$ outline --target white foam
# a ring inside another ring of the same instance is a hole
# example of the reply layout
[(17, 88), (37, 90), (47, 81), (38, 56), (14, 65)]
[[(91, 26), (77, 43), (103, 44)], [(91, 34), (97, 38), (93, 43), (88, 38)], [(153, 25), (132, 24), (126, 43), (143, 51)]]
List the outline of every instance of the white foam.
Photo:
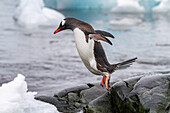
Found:
[(39, 101), (34, 99), (34, 94), (35, 96), (36, 92), (28, 92), (27, 85), (26, 81), (24, 76), (20, 74), (18, 74), (18, 76), (12, 81), (8, 83), (4, 83), (0, 88), (0, 107), (1, 105), (0, 113), (58, 113), (57, 109), (52, 105), (42, 102)]
[(27, 28), (36, 28), (42, 26), (54, 26), (58, 25), (61, 21), (62, 20), (65, 18), (64, 15), (54, 10), (47, 8), (44, 7), (44, 5), (43, 0), (21, 0), (19, 5), (16, 9), (15, 11), (14, 18), (19, 26), (21, 26)]

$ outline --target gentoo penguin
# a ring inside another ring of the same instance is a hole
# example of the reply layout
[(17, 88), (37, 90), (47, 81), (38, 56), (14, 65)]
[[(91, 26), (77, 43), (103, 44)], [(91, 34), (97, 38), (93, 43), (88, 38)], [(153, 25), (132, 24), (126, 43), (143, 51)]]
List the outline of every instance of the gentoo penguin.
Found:
[(55, 34), (61, 31), (66, 29), (70, 29), (73, 31), (76, 45), (76, 47), (81, 58), (84, 64), (90, 72), (91, 72), (96, 75), (102, 75), (103, 77), (101, 81), (101, 86), (105, 86), (103, 85), (105, 84), (107, 90), (109, 90), (110, 84), (110, 77), (112, 73), (116, 70), (120, 69), (125, 68), (131, 65), (137, 58), (135, 58), (116, 64), (110, 64), (108, 61), (102, 46), (101, 43), (103, 41), (111, 45), (112, 45), (111, 41), (105, 37), (108, 37), (113, 38), (115, 37), (111, 34), (105, 31), (99, 30), (94, 30), (92, 26), (89, 24), (80, 20), (73, 18), (64, 18), (66, 19), (62, 20), (58, 28), (54, 33)]

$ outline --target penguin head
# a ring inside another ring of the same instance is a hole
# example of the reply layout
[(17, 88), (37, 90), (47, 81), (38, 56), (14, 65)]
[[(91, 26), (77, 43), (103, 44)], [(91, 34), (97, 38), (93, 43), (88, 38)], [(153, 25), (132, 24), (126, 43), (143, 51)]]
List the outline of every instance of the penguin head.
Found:
[(85, 22), (79, 20), (74, 18), (65, 18), (65, 19), (61, 21), (59, 26), (55, 32), (53, 33), (55, 34), (63, 30), (69, 29), (73, 30), (77, 27), (83, 26)]
[(65, 19), (61, 21), (59, 26), (55, 32), (53, 33), (55, 34), (63, 30), (67, 29), (66, 24), (66, 20)]

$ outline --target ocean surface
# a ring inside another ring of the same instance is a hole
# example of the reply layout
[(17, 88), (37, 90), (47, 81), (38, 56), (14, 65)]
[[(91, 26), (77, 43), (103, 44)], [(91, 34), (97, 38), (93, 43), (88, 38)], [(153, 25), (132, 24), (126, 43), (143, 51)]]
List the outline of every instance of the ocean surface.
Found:
[[(59, 26), (53, 27), (42, 27), (38, 29), (27, 30), (18, 26), (13, 19), (13, 14), (17, 3), (3, 0), (0, 4), (0, 85), (14, 79), (17, 75), (19, 73), (24, 75), (28, 84), (28, 90), (38, 92), (38, 95), (51, 95), (63, 89), (87, 83), (93, 83), (100, 82), (102, 76), (95, 76), (86, 69), (79, 56), (75, 46), (74, 39), (72, 31), (63, 31), (55, 35), (53, 33), (57, 28)], [(80, 19), (89, 23), (96, 29), (108, 31), (114, 35), (116, 39), (109, 39), (112, 41), (113, 45), (102, 43), (107, 56), (110, 63), (117, 63), (134, 57), (138, 57), (138, 59), (131, 67), (124, 70), (119, 70), (112, 74), (111, 81), (122, 80), (132, 76), (137, 76), (148, 73), (152, 74), (157, 73), (170, 73), (170, 20), (170, 15), (166, 14), (129, 14), (111, 13), (110, 11), (74, 10), (70, 11), (66, 10), (67, 11), (60, 11), (67, 17), (72, 17)]]

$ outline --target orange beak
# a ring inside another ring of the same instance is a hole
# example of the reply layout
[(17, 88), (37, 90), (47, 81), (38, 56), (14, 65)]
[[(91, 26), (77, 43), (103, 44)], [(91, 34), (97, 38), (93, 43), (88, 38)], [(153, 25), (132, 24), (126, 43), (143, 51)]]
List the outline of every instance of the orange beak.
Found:
[(58, 33), (61, 29), (60, 28), (58, 29), (54, 32), (54, 34)]

